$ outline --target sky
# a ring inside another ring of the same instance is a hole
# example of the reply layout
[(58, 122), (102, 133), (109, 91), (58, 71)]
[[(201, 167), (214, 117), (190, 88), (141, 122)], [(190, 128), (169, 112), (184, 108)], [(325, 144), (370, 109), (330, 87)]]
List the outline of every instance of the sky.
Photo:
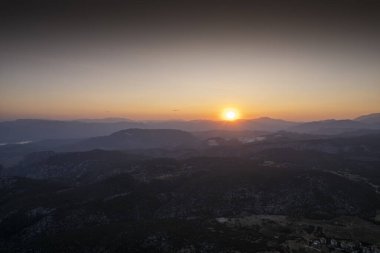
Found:
[(212, 1), (199, 3), (192, 1), (77, 1), (41, 1), (9, 1), (1, 11), (0, 64), (0, 119), (35, 118), (63, 119), (123, 117), (139, 120), (194, 119), (217, 119), (224, 108), (236, 108), (244, 119), (265, 116), (292, 120), (343, 119), (380, 111), (380, 49), (379, 2), (346, 0), (330, 1), (279, 1)]

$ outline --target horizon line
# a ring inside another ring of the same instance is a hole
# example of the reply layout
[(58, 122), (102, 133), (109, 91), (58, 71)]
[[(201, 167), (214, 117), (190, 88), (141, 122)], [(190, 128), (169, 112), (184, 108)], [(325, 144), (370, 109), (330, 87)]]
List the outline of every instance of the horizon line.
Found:
[[(138, 123), (149, 122), (157, 122), (180, 121), (185, 122), (198, 121), (208, 121), (219, 122), (217, 121), (223, 122), (227, 120), (219, 119), (206, 119), (204, 118), (186, 119), (142, 119), (138, 120), (127, 117), (111, 117), (91, 118), (87, 118), (83, 117), (79, 118), (66, 118), (68, 119), (50, 118), (49, 117), (43, 118), (39, 117), (33, 118), (25, 117), (27, 118), (15, 118), (1, 119), (0, 117), (0, 122), (8, 122), (20, 120), (33, 120), (56, 121), (68, 122), (73, 121), (81, 122), (90, 121), (112, 120), (116, 120), (112, 122), (108, 122), (109, 123), (113, 123), (129, 121)], [(241, 121), (245, 121), (263, 119), (281, 120), (283, 121), (296, 122), (300, 123), (305, 122), (321, 121), (336, 120), (354, 120), (360, 117), (364, 116), (368, 116), (374, 114), (380, 114), (380, 112), (372, 112), (374, 113), (361, 114), (353, 118), (341, 118), (343, 119), (332, 118), (305, 120), (290, 120), (282, 118), (275, 118), (268, 116), (261, 116), (253, 118), (243, 118), (235, 120), (235, 122)], [(107, 123), (107, 122), (97, 122), (100, 123)], [(95, 122), (87, 122), (90, 123), (97, 123)]]

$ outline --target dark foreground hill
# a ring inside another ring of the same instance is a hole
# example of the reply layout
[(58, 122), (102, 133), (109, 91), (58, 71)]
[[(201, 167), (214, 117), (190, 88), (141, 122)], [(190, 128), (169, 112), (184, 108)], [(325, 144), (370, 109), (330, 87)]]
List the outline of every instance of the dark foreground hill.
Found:
[[(374, 159), (351, 159), (352, 153), (327, 153), (316, 150), (272, 147), (265, 149), (253, 150), (250, 143), (240, 147), (234, 146), (216, 147), (222, 155), (216, 156), (205, 155), (212, 150), (204, 150), (203, 156), (193, 156), (186, 158), (153, 158), (147, 151), (140, 154), (123, 151), (107, 151), (97, 150), (85, 152), (55, 153), (45, 153), (25, 160), (17, 166), (5, 169), (0, 184), (0, 252), (7, 252), (268, 252), (377, 252), (380, 241), (379, 210), (380, 162), (373, 151), (365, 154)], [(241, 154), (230, 152), (241, 148)], [(377, 146), (366, 145), (376, 150)]]
[[(232, 132), (216, 131), (197, 133), (198, 139), (189, 133), (178, 130), (161, 130), (127, 129), (107, 136), (76, 141), (56, 141), (3, 147), (5, 156), (17, 151), (16, 147), (23, 147), (24, 158), (17, 165), (1, 167), (0, 188), (0, 252), (232, 252), (363, 252), (378, 253), (380, 246), (380, 136), (377, 132), (330, 136), (278, 132), (273, 134), (247, 131)], [(87, 149), (99, 148), (82, 152), (74, 151), (75, 144)], [(44, 151), (31, 153), (35, 145)], [(55, 146), (54, 150), (42, 149)], [(63, 152), (63, 147), (72, 151)]]

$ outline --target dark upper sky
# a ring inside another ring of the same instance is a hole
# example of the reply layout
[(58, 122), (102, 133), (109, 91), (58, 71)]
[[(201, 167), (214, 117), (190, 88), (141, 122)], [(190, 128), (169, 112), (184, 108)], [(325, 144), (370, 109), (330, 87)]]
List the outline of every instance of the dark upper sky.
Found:
[(359, 0), (299, 1), (283, 0), (241, 1), (237, 0), (223, 1), (179, 1), (139, 0), (132, 1), (56, 0), (13, 0), (2, 1), (0, 9), (0, 92), (0, 118), (35, 117), (66, 118), (80, 117), (127, 116), (138, 118), (210, 118), (224, 106), (238, 106), (247, 117), (263, 115), (297, 119), (335, 117), (349, 117), (359, 114), (380, 110), (379, 98), (380, 36), (380, 1)]
[(2, 2), (1, 14), (2, 18), (11, 21), (11, 25), (20, 24), (24, 26), (26, 22), (43, 22), (50, 21), (75, 26), (83, 24), (90, 25), (94, 22), (125, 25), (134, 19), (138, 22), (150, 21), (166, 22), (170, 23), (175, 22), (180, 23), (211, 20), (221, 23), (226, 22), (230, 19), (242, 25), (255, 23), (259, 21), (270, 20), (283, 22), (287, 20), (294, 20), (319, 23), (328, 22), (361, 22), (367, 25), (378, 19), (379, 1), (373, 0), (257, 0), (246, 1), (234, 0), (195, 1), (179, 0), (136, 0), (130, 1), (102, 0), (58, 0), (54, 1), (46, 0), (6, 0)]

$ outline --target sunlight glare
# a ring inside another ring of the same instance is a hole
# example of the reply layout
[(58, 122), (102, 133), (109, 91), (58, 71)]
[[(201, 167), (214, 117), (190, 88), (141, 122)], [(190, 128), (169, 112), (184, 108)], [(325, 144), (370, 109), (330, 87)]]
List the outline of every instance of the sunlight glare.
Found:
[(234, 121), (238, 119), (239, 118), (239, 114), (237, 110), (232, 108), (227, 108), (229, 109), (225, 109), (222, 115), (223, 119), (229, 121)]

